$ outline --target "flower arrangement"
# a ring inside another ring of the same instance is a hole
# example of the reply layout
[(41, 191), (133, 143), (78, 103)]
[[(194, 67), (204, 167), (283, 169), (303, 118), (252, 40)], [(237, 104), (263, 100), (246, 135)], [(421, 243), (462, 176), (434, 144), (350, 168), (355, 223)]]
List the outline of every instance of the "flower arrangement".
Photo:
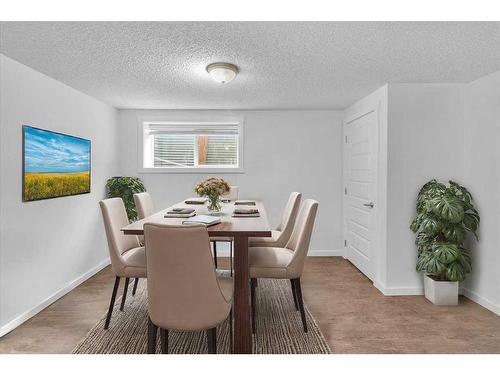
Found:
[(224, 179), (215, 177), (210, 177), (203, 181), (202, 181), (195, 186), (194, 190), (199, 196), (208, 198), (209, 202), (208, 209), (211, 211), (216, 212), (221, 211), (220, 196), (230, 191), (230, 186)]

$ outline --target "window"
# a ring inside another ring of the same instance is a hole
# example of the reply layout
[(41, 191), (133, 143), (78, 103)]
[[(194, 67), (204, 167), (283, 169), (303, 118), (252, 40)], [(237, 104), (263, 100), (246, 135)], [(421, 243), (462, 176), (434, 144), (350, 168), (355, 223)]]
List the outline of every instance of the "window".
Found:
[(187, 171), (194, 172), (225, 172), (233, 172), (241, 170), (241, 151), (242, 127), (240, 122), (235, 121), (231, 122), (146, 122), (142, 123), (143, 136), (142, 169), (169, 172)]

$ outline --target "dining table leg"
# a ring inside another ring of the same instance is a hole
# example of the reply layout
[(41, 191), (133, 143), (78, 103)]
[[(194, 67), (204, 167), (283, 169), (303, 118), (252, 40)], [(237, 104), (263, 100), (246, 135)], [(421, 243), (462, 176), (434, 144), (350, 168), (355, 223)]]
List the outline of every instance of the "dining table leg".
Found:
[(252, 353), (252, 339), (250, 327), (250, 313), (249, 290), (249, 285), (248, 236), (242, 235), (234, 236), (234, 353), (239, 354)]

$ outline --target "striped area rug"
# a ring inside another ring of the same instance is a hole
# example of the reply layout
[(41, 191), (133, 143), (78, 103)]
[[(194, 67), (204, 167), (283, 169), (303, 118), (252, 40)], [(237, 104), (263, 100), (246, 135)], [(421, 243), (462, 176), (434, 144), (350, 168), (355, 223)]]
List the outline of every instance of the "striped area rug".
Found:
[[(253, 336), (253, 353), (264, 354), (327, 354), (331, 352), (321, 332), (306, 306), (307, 325), (309, 330), (307, 334), (303, 330), (299, 312), (295, 311), (289, 280), (281, 280), (259, 279), (259, 285), (257, 289), (257, 311), (256, 332)], [(146, 353), (147, 339), (147, 301), (146, 280), (140, 280), (136, 295), (127, 297), (126, 305), (123, 312), (119, 311), (120, 299), (116, 303), (109, 329), (103, 330), (105, 316), (97, 323), (73, 351), (74, 354), (139, 354)], [(186, 332), (170, 331), (169, 338), (169, 352), (175, 354), (207, 353), (206, 337), (204, 332)], [(217, 353), (230, 353), (228, 320), (217, 327)], [(159, 341), (156, 350), (160, 351)]]

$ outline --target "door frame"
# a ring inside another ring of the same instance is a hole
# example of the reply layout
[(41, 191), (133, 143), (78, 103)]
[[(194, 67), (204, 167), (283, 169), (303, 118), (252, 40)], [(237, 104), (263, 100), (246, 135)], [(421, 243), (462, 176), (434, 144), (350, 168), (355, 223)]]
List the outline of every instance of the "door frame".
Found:
[[(342, 154), (343, 158), (342, 187), (342, 218), (343, 228), (342, 232), (343, 236), (343, 256), (346, 260), (349, 251), (347, 247), (348, 229), (348, 201), (346, 192), (347, 186), (347, 131), (347, 127), (354, 121), (370, 114), (375, 113), (376, 121), (376, 128), (374, 132), (377, 135), (376, 144), (375, 166), (376, 170), (373, 188), (373, 197), (375, 204), (372, 222), (374, 226), (371, 230), (372, 234), (371, 247), (371, 275), (366, 275), (376, 286), (379, 282), (380, 276), (381, 255), (380, 253), (381, 245), (381, 231), (385, 226), (380, 224), (382, 217), (381, 212), (384, 212), (385, 199), (381, 199), (381, 170), (380, 166), (381, 158), (381, 130), (383, 126), (381, 123), (382, 117), (381, 113), (382, 101), (378, 94), (367, 98), (357, 103), (345, 110), (344, 117), (342, 124)], [(387, 185), (383, 183), (382, 187)]]

